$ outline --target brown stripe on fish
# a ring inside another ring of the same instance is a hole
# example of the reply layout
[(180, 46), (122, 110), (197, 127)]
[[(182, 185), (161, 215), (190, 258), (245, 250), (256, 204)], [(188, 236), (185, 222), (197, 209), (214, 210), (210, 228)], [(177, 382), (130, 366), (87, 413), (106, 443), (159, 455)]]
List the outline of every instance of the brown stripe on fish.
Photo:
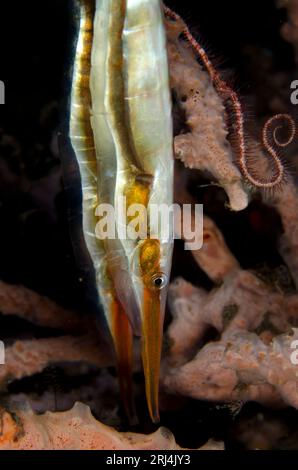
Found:
[(130, 129), (128, 125), (129, 121), (129, 117), (127, 111), (125, 96), (124, 62), (123, 55), (123, 34), (127, 1), (125, 0), (111, 0), (111, 9), (109, 29), (109, 46), (107, 62), (108, 75), (107, 78), (108, 84), (107, 91), (109, 112), (115, 143), (130, 168), (133, 163), (135, 167), (134, 174), (143, 173), (142, 168), (136, 154), (132, 140)]

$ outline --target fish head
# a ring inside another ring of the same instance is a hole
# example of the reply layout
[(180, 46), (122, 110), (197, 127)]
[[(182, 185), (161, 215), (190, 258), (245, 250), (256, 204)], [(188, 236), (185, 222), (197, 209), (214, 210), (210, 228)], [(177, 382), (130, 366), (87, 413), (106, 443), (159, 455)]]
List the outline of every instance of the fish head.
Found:
[(158, 396), (160, 365), (161, 352), (162, 348), (163, 326), (165, 311), (171, 264), (172, 246), (171, 242), (164, 242), (158, 239), (147, 239), (139, 242), (134, 255), (134, 284), (141, 317), (142, 339), (142, 356), (145, 379), (147, 401), (150, 415), (154, 422), (159, 422), (158, 400)]

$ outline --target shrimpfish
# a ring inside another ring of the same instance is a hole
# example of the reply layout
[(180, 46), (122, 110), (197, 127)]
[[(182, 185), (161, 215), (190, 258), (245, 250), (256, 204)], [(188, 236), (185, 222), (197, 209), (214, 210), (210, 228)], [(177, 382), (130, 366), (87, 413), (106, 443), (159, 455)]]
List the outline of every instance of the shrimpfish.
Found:
[[(130, 226), (134, 215), (128, 210), (135, 205), (148, 209), (154, 205), (156, 210), (163, 205), (171, 206), (173, 197), (173, 138), (171, 104), (162, 6), (159, 0), (76, 0), (79, 11), (79, 24), (74, 57), (69, 113), (69, 139), (79, 167), (82, 195), (82, 225), (84, 238), (96, 276), (96, 292), (106, 318), (113, 340), (117, 358), (120, 387), (127, 413), (133, 417), (132, 385), (133, 335), (141, 337), (143, 363), (147, 401), (150, 415), (154, 422), (159, 421), (158, 398), (159, 374), (162, 340), (162, 333), (168, 280), (170, 275), (173, 241), (171, 219), (168, 219), (168, 236), (164, 235), (161, 222), (162, 215), (143, 217), (144, 236), (130, 236), (124, 229)], [(116, 208), (115, 236), (100, 237), (96, 229), (99, 220), (98, 209), (104, 203)], [(119, 207), (118, 200), (125, 200), (125, 205)]]

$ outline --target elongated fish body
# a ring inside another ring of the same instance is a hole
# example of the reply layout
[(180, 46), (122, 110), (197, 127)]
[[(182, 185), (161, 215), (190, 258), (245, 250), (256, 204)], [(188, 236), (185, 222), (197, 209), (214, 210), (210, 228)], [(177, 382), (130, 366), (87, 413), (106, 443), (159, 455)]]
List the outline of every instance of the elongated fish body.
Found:
[[(168, 76), (168, 67), (162, 14), (156, 1), (156, 9), (147, 1), (143, 1), (141, 12), (131, 7), (131, 13), (128, 17), (126, 29), (125, 57), (130, 65), (128, 69), (128, 98), (130, 119), (133, 124), (132, 129), (133, 140), (138, 158), (142, 163), (145, 172), (154, 175), (149, 201), (149, 205), (155, 204), (169, 208), (173, 202), (173, 136), (170, 91)], [(151, 237), (156, 237), (138, 245), (140, 274), (137, 278), (136, 287), (138, 293), (137, 297), (142, 307), (144, 331), (152, 331), (152, 322), (156, 322), (156, 339), (146, 335), (146, 340), (143, 344), (143, 359), (145, 370), (149, 378), (146, 385), (147, 391), (147, 397), (151, 396), (151, 415), (154, 421), (158, 421), (158, 387), (155, 383), (158, 379), (162, 339), (162, 332), (168, 283), (171, 269), (173, 242), (172, 234), (173, 232), (172, 221), (168, 219), (168, 233), (164, 236), (160, 224), (163, 218), (161, 214), (155, 221), (149, 220)], [(141, 16), (149, 10), (147, 23), (143, 31), (139, 27)], [(151, 355), (154, 359), (154, 354), (160, 357), (155, 361), (156, 367), (151, 367), (149, 359), (146, 366), (146, 356)], [(142, 62), (145, 61), (142, 80), (138, 71), (143, 69)], [(157, 50), (156, 57), (152, 56), (151, 50)], [(160, 337), (158, 337), (157, 326), (159, 321)], [(145, 66), (145, 62), (150, 63), (150, 67)], [(145, 122), (148, 129), (145, 133)], [(140, 286), (139, 279), (143, 281)]]
[[(90, 88), (92, 101), (91, 116), (91, 123), (93, 131), (97, 158), (98, 190), (100, 204), (109, 204), (114, 208), (117, 195), (115, 191), (118, 168), (117, 155), (115, 144), (110, 127), (110, 117), (105, 105), (106, 96), (114, 96), (115, 84), (110, 82), (110, 74), (107, 64), (110, 60), (114, 60), (115, 55), (110, 32), (110, 22), (113, 17), (112, 10), (112, 2), (108, 0), (96, 0), (96, 12), (94, 20), (94, 33), (91, 57)], [(104, 245), (110, 274), (113, 280), (117, 294), (130, 321), (135, 334), (140, 336), (140, 317), (135, 299), (128, 260), (119, 237), (116, 232), (114, 237), (107, 237), (104, 241)]]
[[(168, 78), (168, 66), (165, 48), (165, 37), (160, 2), (156, 0), (128, 0), (122, 35), (123, 75), (124, 105), (126, 120), (121, 120), (120, 113), (114, 119), (126, 123), (127, 137), (124, 139), (124, 130), (114, 126), (114, 138), (117, 145), (118, 169), (116, 187), (116, 194), (126, 196), (127, 208), (132, 204), (140, 203), (150, 208), (153, 204), (170, 207), (172, 203), (173, 179), (173, 141), (172, 120)], [(146, 391), (150, 414), (154, 421), (158, 421), (158, 384), (164, 314), (168, 280), (170, 273), (172, 251), (171, 220), (168, 220), (168, 236), (163, 238), (160, 224), (161, 218), (155, 219), (148, 217), (147, 224), (147, 231), (151, 238), (137, 240), (123, 239), (123, 245), (131, 267), (134, 289), (141, 314), (142, 334), (142, 352), (146, 384)], [(112, 115), (113, 109), (113, 102), (109, 101), (107, 106)], [(117, 101), (121, 102), (119, 87)], [(125, 220), (129, 224), (129, 216)]]
[[(82, 218), (84, 239), (92, 261), (95, 271), (98, 295), (110, 330), (113, 338), (118, 361), (118, 365), (121, 393), (129, 419), (134, 420), (134, 407), (132, 401), (132, 383), (131, 379), (132, 373), (132, 330), (127, 317), (117, 296), (113, 281), (109, 272), (104, 242), (95, 236), (95, 228), (97, 220), (95, 212), (101, 198), (109, 200), (104, 195), (112, 194), (113, 186), (110, 187), (108, 179), (107, 185), (98, 170), (98, 164), (91, 124), (91, 98), (90, 87), (91, 55), (93, 40), (93, 24), (95, 9), (94, 0), (81, 0), (80, 5), (80, 20), (73, 73), (70, 112), (70, 120), (69, 127), (71, 144), (75, 152), (80, 171), (82, 195)], [(111, 160), (111, 174), (115, 173), (115, 161)]]
[[(159, 371), (165, 303), (172, 253), (171, 221), (169, 220), (169, 236), (164, 236), (160, 225), (161, 217), (148, 217), (144, 218), (145, 236), (131, 238), (129, 234), (123, 237), (123, 229), (128, 229), (133, 219), (133, 214), (125, 211), (134, 204), (140, 204), (147, 209), (153, 204), (165, 204), (168, 208), (172, 203), (173, 181), (173, 137), (165, 37), (160, 0), (81, 0), (81, 15), (72, 86), (70, 132), (71, 140), (80, 168), (83, 198), (83, 227), (84, 237), (96, 272), (97, 288), (114, 341), (118, 357), (118, 367), (122, 375), (131, 374), (132, 348), (132, 332), (142, 336), (142, 351), (148, 407), (152, 420), (158, 421), (158, 393)], [(98, 205), (105, 203), (117, 208), (115, 237), (101, 240), (95, 236)], [(122, 378), (122, 390), (129, 390), (131, 381)], [(118, 201), (124, 199), (126, 207), (117, 207)]]
[(104, 310), (107, 314), (107, 318), (110, 328), (111, 326), (110, 316), (108, 314), (113, 297), (113, 284), (107, 272), (107, 267), (103, 242), (96, 238), (94, 229), (96, 222), (95, 210), (98, 205), (98, 183), (97, 164), (94, 140), (90, 119), (91, 97), (89, 84), (91, 63), (90, 59), (93, 37), (93, 31), (94, 3), (92, 0), (83, 0), (80, 4), (80, 21), (72, 83), (70, 123), (70, 139), (76, 155), (79, 166), (81, 178), (82, 200), (83, 230), (85, 241), (93, 262), (96, 274), (99, 293), (101, 300), (104, 304)]

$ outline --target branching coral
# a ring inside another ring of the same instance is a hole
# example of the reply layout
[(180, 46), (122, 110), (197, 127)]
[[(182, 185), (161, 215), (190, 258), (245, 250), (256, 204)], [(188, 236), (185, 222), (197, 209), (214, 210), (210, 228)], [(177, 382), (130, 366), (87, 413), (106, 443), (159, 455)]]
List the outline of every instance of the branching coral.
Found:
[(191, 251), (192, 255), (199, 265), (206, 273), (213, 282), (220, 283), (224, 280), (226, 276), (230, 275), (235, 271), (239, 269), (239, 263), (228, 249), (226, 243), (222, 234), (213, 221), (208, 217), (204, 215), (203, 224), (203, 245), (201, 249)]
[(112, 357), (103, 351), (96, 335), (89, 334), (89, 335), (75, 337), (71, 336), (65, 336), (47, 339), (40, 339), (16, 341), (13, 345), (6, 348), (5, 359), (5, 364), (0, 367), (0, 387), (9, 381), (32, 375), (42, 371), (48, 365), (66, 362), (85, 362), (100, 367), (105, 367), (113, 365)]
[[(297, 369), (291, 361), (291, 344), (297, 337), (297, 330), (291, 328), (297, 324), (297, 295), (287, 295), (267, 285), (254, 273), (242, 270), (238, 262), (229, 250), (219, 230), (209, 218), (204, 217), (203, 248), (192, 253), (199, 265), (218, 286), (209, 292), (201, 288), (196, 288), (179, 277), (170, 287), (169, 302), (174, 319), (167, 332), (169, 349), (163, 364), (163, 385), (170, 394), (174, 392), (200, 399), (229, 401), (234, 400), (252, 400), (270, 404), (289, 404), (297, 408)], [(243, 189), (241, 178), (236, 176), (238, 170), (233, 162), (232, 151), (227, 139), (226, 119), (222, 96), (225, 86), (204, 55), (204, 51), (192, 38), (184, 22), (176, 15), (169, 12), (169, 16), (175, 20), (167, 22), (172, 85), (180, 105), (184, 111), (189, 132), (175, 137), (175, 154), (187, 166), (209, 171), (224, 187), (229, 197), (231, 208), (238, 210), (245, 207), (247, 199)], [(285, 232), (281, 240), (280, 251), (288, 265), (295, 282), (297, 278), (296, 214), (297, 193), (291, 181), (278, 195), (275, 205), (281, 217)], [(281, 181), (284, 170), (271, 144), (283, 147), (293, 140), (295, 133), (295, 122), (287, 115), (277, 115), (267, 121), (263, 129), (262, 144), (279, 168), (275, 181)], [(273, 124), (280, 120), (289, 122), (289, 140), (279, 143)], [(195, 48), (208, 73), (203, 71), (191, 49), (181, 39), (182, 33)], [(260, 150), (256, 150), (259, 160), (255, 160), (255, 174), (262, 166), (267, 172), (271, 169), (265, 163)], [(211, 329), (216, 339), (205, 344)], [(242, 120), (242, 115), (236, 115), (236, 121)], [(239, 145), (239, 152), (242, 157), (243, 149)], [(267, 183), (254, 186), (267, 187)], [(238, 102), (235, 96), (235, 107)]]
[(11, 285), (0, 281), (0, 310), (3, 315), (17, 315), (26, 319), (34, 324), (50, 328), (55, 328), (70, 332), (79, 332), (86, 331), (90, 325), (90, 321), (84, 319), (75, 312), (64, 309), (46, 297), (40, 295), (33, 291), (22, 286)]
[[(287, 295), (276, 291), (267, 285), (252, 272), (242, 270), (228, 249), (214, 224), (208, 221), (208, 237), (199, 255), (194, 253), (196, 259), (207, 274), (221, 285), (210, 292), (195, 287), (182, 279), (178, 279), (170, 286), (169, 301), (174, 319), (167, 332), (170, 348), (163, 369), (163, 384), (169, 392), (175, 392), (201, 399), (218, 400), (253, 400), (269, 404), (284, 402), (298, 408), (297, 391), (297, 367), (291, 361), (291, 344), (298, 336), (297, 330), (292, 330), (292, 326), (297, 324), (298, 315), (297, 311), (298, 299), (297, 294)], [(204, 345), (204, 339), (211, 327), (219, 335), (216, 341)]]
[(286, 262), (291, 272), (296, 288), (298, 288), (298, 214), (297, 210), (298, 198), (298, 191), (291, 180), (289, 183), (277, 197), (275, 202), (275, 206), (281, 216), (284, 232), (281, 237), (279, 249), (282, 256)]
[[(295, 134), (295, 124), (292, 118), (286, 114), (279, 114), (272, 117), (265, 123), (262, 134), (262, 143), (274, 168), (272, 175), (267, 172), (265, 177), (259, 176), (256, 171), (258, 166), (249, 164), (251, 157), (256, 160), (257, 149), (252, 147), (252, 142), (248, 141), (245, 134), (245, 121), (243, 107), (237, 94), (221, 77), (210, 61), (206, 52), (191, 34), (186, 24), (178, 14), (165, 7), (165, 12), (168, 19), (166, 23), (168, 35), (168, 53), (170, 64), (171, 85), (174, 89), (180, 106), (184, 111), (189, 132), (176, 136), (174, 146), (176, 155), (186, 166), (209, 171), (225, 189), (229, 197), (231, 209), (240, 210), (247, 206), (247, 196), (243, 188), (243, 180), (254, 188), (270, 189), (280, 186), (284, 179), (285, 171), (284, 166), (275, 147), (285, 147), (291, 143)], [(276, 136), (276, 129), (286, 122), (289, 127), (290, 135), (286, 142), (281, 142)], [(204, 65), (205, 72), (198, 63), (198, 57)], [(181, 38), (186, 38), (186, 43)], [(237, 167), (241, 172), (241, 177)]]
[(223, 401), (255, 401), (272, 406), (280, 405), (284, 402), (297, 408), (298, 403), (296, 367), (290, 362), (291, 342), (298, 339), (298, 331), (293, 335), (284, 335), (273, 339), (272, 344), (266, 346), (256, 334), (236, 330), (222, 335), (222, 340), (215, 342), (211, 342), (201, 349), (194, 359), (182, 366), (167, 371), (164, 381), (165, 387), (172, 392), (175, 391), (181, 394), (204, 400)]
[(5, 363), (0, 368), (0, 387), (3, 388), (7, 382), (40, 372), (49, 365), (64, 362), (84, 362), (100, 367), (104, 367), (114, 364), (111, 352), (100, 339), (100, 334), (96, 330), (95, 319), (64, 309), (51, 300), (24, 287), (11, 285), (0, 282), (0, 310), (3, 315), (16, 315), (36, 325), (68, 333), (68, 335), (55, 337), (27, 340), (19, 340), (6, 347), (5, 356)]
[(171, 86), (175, 91), (178, 101), (186, 116), (186, 123), (191, 132), (175, 136), (174, 147), (176, 156), (188, 167), (207, 171), (222, 184), (228, 195), (231, 207), (235, 210), (240, 210), (247, 206), (248, 198), (243, 186), (241, 174), (233, 162), (232, 149), (227, 140), (228, 132), (225, 123), (225, 110), (222, 102), (213, 86), (211, 79), (199, 64), (193, 51), (178, 40), (181, 33), (181, 23), (167, 20), (168, 53), (170, 65), (170, 80)]

